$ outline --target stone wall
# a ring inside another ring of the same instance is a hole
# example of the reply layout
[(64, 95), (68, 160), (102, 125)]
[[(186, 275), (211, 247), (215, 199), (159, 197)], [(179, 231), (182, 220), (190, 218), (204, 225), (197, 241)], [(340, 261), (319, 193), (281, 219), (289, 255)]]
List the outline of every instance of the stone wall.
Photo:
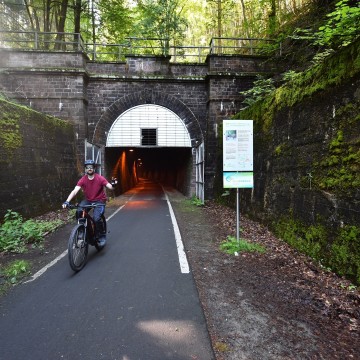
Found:
[(18, 212), (25, 217), (32, 217), (53, 210), (60, 209), (62, 203), (74, 186), (78, 178), (76, 158), (75, 139), (73, 126), (69, 123), (40, 113), (24, 107), (17, 106), (0, 99), (0, 200), (0, 222), (8, 209)]
[(275, 115), (272, 127), (272, 140), (267, 148), (263, 147), (264, 141), (261, 132), (256, 134), (255, 151), (256, 155), (255, 170), (255, 185), (260, 188), (254, 191), (251, 201), (246, 202), (250, 206), (257, 204), (256, 208), (262, 207), (261, 212), (274, 217), (291, 214), (296, 218), (307, 224), (322, 222), (331, 227), (338, 227), (345, 223), (360, 226), (360, 182), (359, 178), (360, 164), (360, 122), (345, 109), (353, 109), (358, 114), (360, 107), (360, 76), (335, 87), (320, 92), (315, 96), (305, 100), (291, 108), (284, 108)]

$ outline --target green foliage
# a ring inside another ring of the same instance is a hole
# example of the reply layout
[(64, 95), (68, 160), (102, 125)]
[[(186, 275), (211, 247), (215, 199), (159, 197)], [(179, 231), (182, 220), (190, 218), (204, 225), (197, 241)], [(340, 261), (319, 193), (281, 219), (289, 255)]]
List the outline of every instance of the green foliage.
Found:
[(342, 0), (336, 3), (335, 10), (327, 15), (328, 20), (315, 32), (309, 29), (296, 29), (291, 37), (295, 39), (300, 39), (308, 41), (312, 45), (324, 49), (315, 55), (312, 61), (312, 65), (317, 65), (323, 62), (330, 55), (334, 54), (335, 50), (349, 45), (358, 39), (360, 35), (359, 27), (360, 19), (360, 5), (349, 5), (349, 0)]
[(360, 5), (349, 5), (349, 0), (342, 0), (335, 4), (335, 10), (327, 15), (328, 20), (315, 32), (309, 29), (295, 29), (292, 38), (297, 39), (305, 40), (309, 41), (312, 45), (324, 47), (330, 49), (344, 47), (355, 41), (360, 35), (359, 29), (358, 25), (360, 21)]
[(314, 34), (316, 38), (315, 45), (320, 45), (330, 47), (343, 47), (348, 45), (360, 36), (359, 26), (360, 20), (360, 5), (351, 6), (348, 4), (350, 0), (341, 0), (336, 5), (335, 11), (332, 12), (327, 15), (328, 19), (325, 25), (320, 27), (318, 32)]
[(264, 253), (267, 251), (266, 250), (262, 245), (254, 243), (251, 243), (243, 239), (239, 239), (239, 242), (235, 237), (229, 236), (228, 236), (226, 241), (220, 244), (220, 250), (221, 250), (229, 254), (232, 254), (244, 252), (255, 252)]
[(3, 276), (4, 276), (6, 281), (8, 281), (12, 284), (13, 284), (17, 283), (20, 279), (29, 273), (29, 271), (30, 265), (28, 261), (24, 260), (16, 260), (8, 265), (1, 271), (2, 275)]
[(139, 33), (144, 37), (155, 37), (160, 39), (160, 46), (165, 50), (164, 53), (168, 55), (169, 49), (169, 41), (173, 39), (174, 45), (179, 43), (184, 38), (187, 22), (183, 14), (183, 7), (181, 4), (180, 0), (165, 0), (161, 1), (155, 0), (138, 0), (138, 10), (140, 14), (139, 19), (137, 32)]
[(202, 206), (205, 204), (195, 195), (194, 194), (191, 198), (191, 203), (196, 206)]
[(296, 79), (299, 75), (300, 74), (292, 70), (290, 70), (282, 74), (282, 79), (285, 81), (290, 81)]
[(271, 78), (266, 79), (261, 76), (257, 76), (257, 80), (253, 82), (255, 83), (254, 84), (252, 88), (248, 90), (240, 92), (240, 94), (244, 96), (243, 104), (247, 104), (245, 105), (251, 106), (257, 102), (265, 98), (266, 96), (274, 91), (275, 87)]
[[(329, 87), (341, 84), (344, 79), (350, 78), (360, 71), (360, 53), (359, 51), (360, 45), (358, 41), (351, 46), (344, 48), (338, 52), (336, 57), (334, 56), (329, 58), (323, 63), (312, 67), (301, 73), (296, 74), (290, 73), (290, 80), (282, 86), (270, 92), (260, 101), (248, 101), (253, 105), (244, 109), (233, 117), (235, 119), (254, 119), (254, 131), (263, 131), (265, 136), (270, 135), (271, 128), (274, 115), (276, 113), (285, 107), (291, 107), (300, 102), (305, 98), (313, 96), (313, 94)], [(247, 91), (250, 95), (252, 90)], [(257, 97), (251, 97), (252, 100)]]
[(100, 40), (106, 39), (110, 43), (117, 43), (115, 44), (123, 43), (126, 37), (130, 35), (130, 30), (134, 21), (134, 16), (131, 11), (126, 5), (124, 1), (114, 0), (101, 0), (98, 2), (99, 12), (101, 13), (100, 22), (100, 26), (102, 34)]
[(325, 49), (325, 50), (321, 52), (316, 54), (313, 58), (311, 62), (313, 66), (314, 65), (315, 66), (324, 62), (327, 57), (335, 53), (336, 52), (332, 49)]
[(46, 233), (53, 231), (63, 223), (59, 220), (51, 221), (37, 221), (31, 219), (24, 221), (21, 215), (14, 211), (8, 210), (4, 217), (4, 221), (0, 228), (0, 251), (15, 252), (26, 252), (26, 245), (30, 244), (39, 245), (43, 239)]
[[(3, 1), (3, 13), (9, 15), (2, 18), (2, 30), (69, 32), (81, 33), (85, 43), (102, 42), (123, 43), (126, 37), (143, 36), (154, 33), (157, 29), (161, 32), (171, 24), (181, 23), (180, 28), (176, 26), (173, 39), (176, 43), (180, 38), (176, 38), (180, 33), (186, 37), (184, 41), (185, 45), (203, 46), (208, 45), (212, 37), (232, 37), (271, 38), (283, 24), (287, 24), (307, 11), (309, 0), (287, 1), (283, 4), (267, 0), (248, 0), (244, 1), (226, 0), (131, 0), (105, 0), (89, 1), (77, 0), (73, 2), (63, 1), (52, 2), (50, 7), (45, 1), (19, 1)], [(169, 4), (176, 6), (175, 12), (169, 12)], [(66, 8), (65, 14), (61, 11)]]

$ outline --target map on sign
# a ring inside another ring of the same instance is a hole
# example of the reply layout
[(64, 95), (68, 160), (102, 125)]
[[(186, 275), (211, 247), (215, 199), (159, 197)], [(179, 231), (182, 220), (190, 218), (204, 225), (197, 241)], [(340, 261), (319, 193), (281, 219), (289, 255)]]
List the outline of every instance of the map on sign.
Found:
[(253, 171), (253, 120), (223, 120), (223, 171)]

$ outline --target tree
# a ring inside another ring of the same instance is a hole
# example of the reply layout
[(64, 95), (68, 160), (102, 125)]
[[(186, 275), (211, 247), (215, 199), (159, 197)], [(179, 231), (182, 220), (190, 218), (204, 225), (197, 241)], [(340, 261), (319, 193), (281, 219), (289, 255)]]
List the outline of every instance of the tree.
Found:
[(170, 39), (173, 41), (174, 45), (179, 45), (184, 37), (185, 29), (186, 31), (187, 22), (183, 14), (184, 6), (180, 0), (137, 0), (138, 10), (140, 15), (138, 24), (140, 36), (149, 37), (157, 37), (162, 49), (164, 49), (164, 53), (167, 54), (169, 50), (169, 43)]
[(125, 37), (129, 36), (132, 30), (132, 25), (134, 21), (134, 16), (132, 10), (126, 5), (126, 1), (122, 0), (99, 0), (98, 6), (100, 15), (100, 26), (102, 30), (101, 35), (102, 40), (105, 40), (112, 43), (120, 43), (124, 41)]
[(213, 36), (222, 37), (231, 35), (226, 34), (225, 28), (227, 24), (231, 21), (233, 15), (233, 11), (236, 5), (235, 0), (207, 0), (208, 5), (208, 9), (210, 13), (210, 19), (209, 26), (210, 26), (216, 29), (216, 34), (213, 34)]

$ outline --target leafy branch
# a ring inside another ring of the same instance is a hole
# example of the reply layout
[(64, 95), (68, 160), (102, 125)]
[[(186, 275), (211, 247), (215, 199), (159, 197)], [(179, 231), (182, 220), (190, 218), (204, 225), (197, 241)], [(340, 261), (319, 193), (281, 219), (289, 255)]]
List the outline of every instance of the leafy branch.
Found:
[(254, 81), (253, 87), (250, 89), (239, 93), (244, 96), (243, 104), (250, 106), (263, 99), (269, 94), (275, 90), (275, 87), (271, 78), (265, 79), (261, 76), (258, 76), (256, 81)]

